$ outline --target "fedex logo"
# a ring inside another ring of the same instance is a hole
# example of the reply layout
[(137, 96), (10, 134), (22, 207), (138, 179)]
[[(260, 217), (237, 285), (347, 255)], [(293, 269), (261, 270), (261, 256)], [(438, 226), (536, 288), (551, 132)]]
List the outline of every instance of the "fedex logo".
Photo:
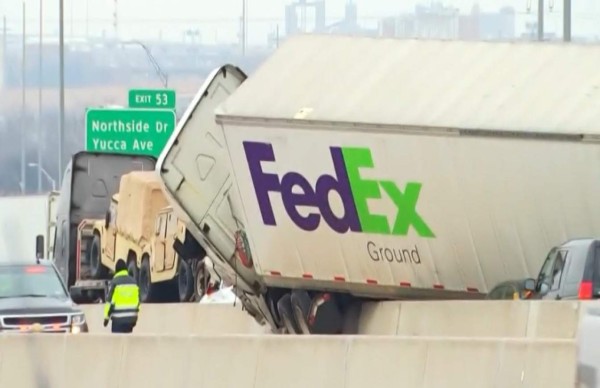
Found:
[[(280, 193), (283, 204), (290, 219), (300, 228), (306, 231), (312, 231), (318, 228), (322, 219), (332, 229), (339, 233), (345, 233), (349, 231), (376, 234), (406, 235), (411, 227), (422, 237), (435, 237), (434, 233), (418, 213), (416, 207), (421, 187), (420, 183), (408, 182), (402, 191), (395, 182), (387, 180), (374, 180), (361, 178), (359, 168), (375, 168), (369, 148), (342, 147), (329, 147), (334, 170), (334, 175), (322, 174), (313, 185), (299, 172), (291, 171), (280, 177), (276, 174), (263, 172), (262, 162), (276, 162), (273, 146), (268, 143), (245, 141), (243, 145), (264, 225), (277, 225), (269, 195), (269, 191)], [(367, 199), (380, 199), (384, 192), (392, 200), (396, 207), (396, 214), (391, 227), (387, 215), (373, 214), (369, 211)], [(331, 191), (335, 191), (342, 199), (344, 214), (340, 216), (336, 215), (331, 208), (328, 197)], [(307, 215), (300, 214), (298, 206), (310, 207), (314, 209)]]

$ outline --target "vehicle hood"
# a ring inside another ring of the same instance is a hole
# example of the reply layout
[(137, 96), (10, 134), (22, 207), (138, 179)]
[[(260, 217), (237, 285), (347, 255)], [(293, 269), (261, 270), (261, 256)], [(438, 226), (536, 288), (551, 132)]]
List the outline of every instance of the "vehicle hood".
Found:
[(74, 313), (81, 312), (81, 310), (76, 306), (72, 300), (66, 298), (62, 299), (49, 297), (20, 297), (16, 298), (10, 298), (0, 299), (0, 315), (38, 314), (51, 314)]

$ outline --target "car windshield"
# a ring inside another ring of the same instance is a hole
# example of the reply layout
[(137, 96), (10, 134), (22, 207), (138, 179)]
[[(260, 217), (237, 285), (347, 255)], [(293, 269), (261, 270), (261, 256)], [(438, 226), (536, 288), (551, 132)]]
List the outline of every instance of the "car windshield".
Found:
[(554, 247), (548, 255), (543, 265), (538, 278), (538, 282), (540, 283), (544, 282), (551, 283), (554, 275), (553, 272), (555, 259), (558, 252)]
[(68, 297), (58, 275), (52, 267), (39, 265), (17, 265), (15, 266), (4, 266), (0, 267), (0, 298), (23, 297), (23, 296), (38, 297), (55, 297), (64, 298)]

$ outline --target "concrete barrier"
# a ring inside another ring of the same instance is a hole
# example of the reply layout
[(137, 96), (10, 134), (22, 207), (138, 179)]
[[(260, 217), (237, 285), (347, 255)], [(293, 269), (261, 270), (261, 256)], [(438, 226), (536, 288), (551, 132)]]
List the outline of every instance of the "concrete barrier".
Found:
[[(589, 306), (600, 306), (600, 302), (556, 301), (433, 301), (423, 302), (404, 301), (396, 302), (366, 303), (363, 307), (359, 324), (359, 334), (371, 335), (476, 337), (553, 338), (575, 338), (580, 317)], [(139, 322), (135, 330), (135, 334), (196, 334), (200, 335), (239, 334), (270, 334), (270, 327), (258, 325), (252, 317), (241, 309), (241, 305), (216, 304), (143, 304)], [(110, 329), (102, 327), (103, 315), (103, 305), (82, 305), (87, 318), (90, 331), (94, 333), (106, 333)]]
[(392, 387), (405, 386), (413, 388), (495, 387), (562, 388), (574, 385), (576, 368), (576, 348), (573, 340), (494, 339), (358, 336), (162, 336), (90, 335), (49, 335), (7, 336), (0, 338), (0, 386), (26, 388), (104, 388), (112, 386), (134, 388), (174, 387), (183, 388), (282, 388), (299, 388), (312, 387), (335, 388)]
[[(249, 314), (243, 311), (239, 303), (235, 306), (227, 304), (142, 304), (138, 324), (135, 329), (135, 334), (161, 334), (165, 335), (190, 334), (208, 335), (229, 334), (261, 334), (271, 332), (268, 327), (259, 325)], [(81, 305), (86, 315), (90, 332), (95, 333), (108, 333), (111, 327), (103, 328), (103, 305)]]
[(359, 333), (374, 335), (480, 337), (575, 338), (580, 316), (588, 304), (596, 302), (560, 301), (436, 301), (420, 302), (404, 301), (402, 302), (368, 303), (363, 306), (359, 327)]

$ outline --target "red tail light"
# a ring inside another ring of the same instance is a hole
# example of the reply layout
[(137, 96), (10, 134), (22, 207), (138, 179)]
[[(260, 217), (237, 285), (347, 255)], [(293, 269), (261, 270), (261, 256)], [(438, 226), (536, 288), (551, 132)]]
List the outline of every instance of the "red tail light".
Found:
[(252, 257), (247, 239), (243, 231), (238, 231), (235, 235), (236, 247), (235, 251), (239, 259), (244, 266), (248, 268), (253, 268), (253, 262)]
[(592, 282), (588, 281), (582, 281), (579, 288), (578, 298), (581, 299), (592, 299), (593, 293), (593, 286)]
[(29, 266), (25, 268), (25, 272), (30, 273), (44, 273), (46, 272), (46, 268), (41, 266)]

